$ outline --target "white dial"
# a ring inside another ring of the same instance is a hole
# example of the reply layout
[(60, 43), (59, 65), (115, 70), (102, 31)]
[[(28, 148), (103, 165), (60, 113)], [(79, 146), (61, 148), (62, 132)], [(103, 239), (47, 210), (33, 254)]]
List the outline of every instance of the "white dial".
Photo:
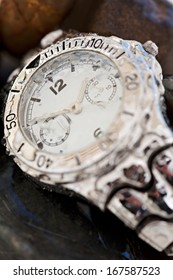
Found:
[(119, 111), (123, 92), (121, 80), (118, 69), (112, 61), (104, 55), (90, 50), (79, 50), (77, 51), (72, 51), (62, 54), (47, 62), (36, 71), (26, 86), (20, 104), (20, 121), (22, 129), (35, 147), (50, 153), (63, 154), (67, 154), (79, 151), (93, 144), (100, 136), (106, 132), (114, 120)]
[[(114, 159), (118, 161), (117, 157), (122, 156), (122, 152), (128, 145), (134, 145), (132, 130), (136, 128), (137, 132), (143, 116), (139, 114), (143, 107), (143, 93), (148, 94), (150, 99), (154, 91), (148, 83), (148, 76), (155, 75), (146, 67), (142, 77), (138, 68), (139, 64), (139, 58), (146, 62), (145, 52), (140, 44), (135, 45), (138, 53), (130, 52), (132, 43), (116, 37), (103, 37), (93, 34), (71, 38), (67, 38), (52, 45), (36, 54), (20, 72), (13, 83), (7, 101), (4, 116), (4, 131), (7, 151), (12, 155), (22, 170), (31, 176), (47, 184), (68, 183), (85, 180), (94, 174), (102, 174), (104, 166), (109, 167), (114, 163)], [(146, 77), (146, 89), (141, 81)], [(144, 62), (142, 66), (148, 66)]]

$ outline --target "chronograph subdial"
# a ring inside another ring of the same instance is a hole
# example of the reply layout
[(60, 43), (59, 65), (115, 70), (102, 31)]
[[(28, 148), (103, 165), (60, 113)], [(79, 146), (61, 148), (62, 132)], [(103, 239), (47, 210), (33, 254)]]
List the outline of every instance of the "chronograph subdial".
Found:
[(43, 143), (48, 146), (57, 146), (65, 142), (69, 136), (70, 134), (70, 127), (71, 119), (65, 114), (61, 114), (63, 115), (58, 115), (54, 117), (47, 118), (43, 123), (40, 129), (40, 138), (42, 142)]
[(115, 79), (115, 77), (111, 76), (107, 76), (99, 77), (97, 76), (91, 79), (88, 83), (86, 87), (85, 96), (88, 101), (93, 104), (98, 103), (106, 103), (112, 100), (116, 94), (117, 86)]

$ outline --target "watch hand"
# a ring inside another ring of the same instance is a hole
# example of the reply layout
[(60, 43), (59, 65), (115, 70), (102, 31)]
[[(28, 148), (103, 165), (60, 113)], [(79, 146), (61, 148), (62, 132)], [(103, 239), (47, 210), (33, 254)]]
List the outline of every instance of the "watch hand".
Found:
[(86, 86), (88, 82), (88, 79), (86, 79), (82, 81), (81, 87), (79, 93), (79, 94), (75, 103), (75, 104), (78, 103), (82, 103), (85, 96), (85, 92)]
[(71, 106), (70, 107), (56, 112), (50, 113), (45, 114), (39, 117), (36, 117), (32, 119), (29, 123), (29, 125), (32, 125), (30, 126), (37, 124), (38, 122), (45, 121), (47, 119), (54, 118), (65, 113), (72, 113), (77, 114), (81, 112), (82, 110), (82, 108), (78, 103)]
[(51, 113), (43, 115), (39, 117), (36, 117), (31, 120), (29, 124), (32, 125), (36, 124), (41, 121), (44, 121), (49, 118), (53, 118), (64, 113), (72, 113), (77, 114), (81, 112), (82, 110), (82, 108), (80, 104), (83, 100), (85, 96), (85, 88), (88, 81), (88, 79), (84, 79), (86, 80), (83, 80), (76, 102), (72, 104), (69, 108), (61, 110), (61, 111)]
[(82, 111), (82, 107), (81, 104), (83, 101), (85, 96), (85, 92), (86, 86), (88, 82), (88, 79), (84, 79), (81, 85), (81, 86), (78, 96), (75, 102), (70, 106), (71, 110), (71, 112), (75, 113), (76, 114), (80, 113)]
[(54, 118), (58, 116), (59, 115), (61, 115), (65, 113), (72, 112), (68, 109), (63, 109), (65, 110), (59, 110), (61, 111), (46, 114), (42, 115), (43, 116), (33, 118), (29, 123), (29, 125), (32, 125), (30, 126), (37, 124), (38, 122), (45, 121), (47, 119)]

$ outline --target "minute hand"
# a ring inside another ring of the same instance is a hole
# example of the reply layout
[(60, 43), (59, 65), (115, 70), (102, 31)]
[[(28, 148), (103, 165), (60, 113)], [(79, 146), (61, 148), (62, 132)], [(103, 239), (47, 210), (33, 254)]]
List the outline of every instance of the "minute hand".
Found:
[(82, 80), (84, 81), (82, 82), (78, 97), (77, 98), (76, 103), (82, 103), (85, 96), (85, 92), (86, 86), (88, 82), (88, 79), (84, 79), (86, 80)]
[(32, 119), (29, 123), (30, 126), (31, 124), (31, 126), (38, 123), (39, 122), (44, 121), (49, 118), (54, 118), (59, 115), (61, 115), (65, 113), (71, 112), (71, 109), (69, 108), (62, 110), (56, 112), (50, 113), (45, 114), (39, 117), (36, 117)]
[(86, 85), (88, 81), (88, 79), (87, 79), (83, 80), (83, 81), (80, 88), (79, 93), (75, 102), (71, 105), (69, 109), (71, 110), (69, 111), (75, 114), (79, 114), (82, 110), (82, 108), (81, 103), (83, 102), (85, 95)]

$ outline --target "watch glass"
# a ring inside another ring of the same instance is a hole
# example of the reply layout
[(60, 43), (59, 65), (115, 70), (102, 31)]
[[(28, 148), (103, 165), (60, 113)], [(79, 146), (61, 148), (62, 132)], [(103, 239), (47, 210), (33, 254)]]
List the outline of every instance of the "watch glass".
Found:
[(24, 134), (35, 147), (48, 153), (61, 154), (68, 154), (83, 150), (96, 142), (103, 134), (107, 132), (110, 126), (116, 119), (116, 117), (121, 107), (121, 103), (123, 91), (122, 81), (116, 64), (109, 58), (105, 55), (95, 51), (89, 50), (76, 50), (63, 53), (46, 62), (39, 68), (34, 73), (24, 88), (19, 107), (20, 125)]

